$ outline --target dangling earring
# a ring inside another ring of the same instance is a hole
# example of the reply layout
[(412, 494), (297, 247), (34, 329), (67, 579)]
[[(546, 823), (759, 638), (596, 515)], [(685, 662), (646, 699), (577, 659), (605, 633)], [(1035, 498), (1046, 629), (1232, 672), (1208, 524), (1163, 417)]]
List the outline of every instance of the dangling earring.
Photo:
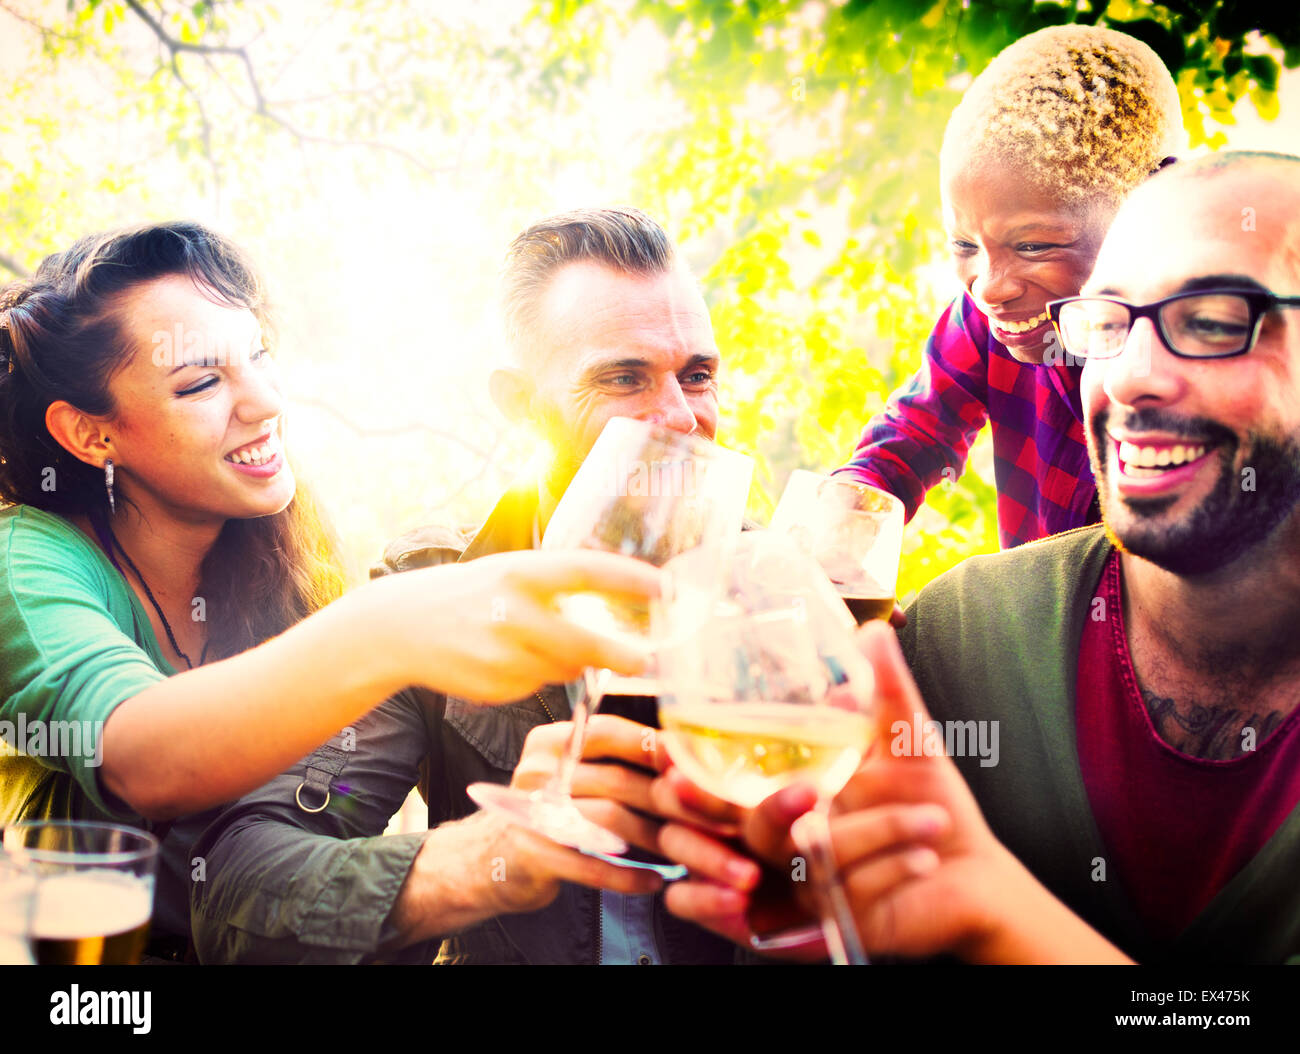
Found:
[(111, 458), (106, 460), (104, 467), (106, 489), (111, 514), (115, 514), (114, 477), (114, 464)]

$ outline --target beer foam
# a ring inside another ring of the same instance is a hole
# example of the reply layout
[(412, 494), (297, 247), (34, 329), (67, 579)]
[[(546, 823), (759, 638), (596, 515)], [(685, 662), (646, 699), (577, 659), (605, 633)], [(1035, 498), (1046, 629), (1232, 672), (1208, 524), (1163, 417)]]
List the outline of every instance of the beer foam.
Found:
[(31, 926), (31, 935), (37, 939), (71, 939), (118, 934), (134, 929), (151, 919), (153, 893), (152, 882), (118, 874), (96, 874), (92, 872), (78, 872), (45, 878), (40, 881)]

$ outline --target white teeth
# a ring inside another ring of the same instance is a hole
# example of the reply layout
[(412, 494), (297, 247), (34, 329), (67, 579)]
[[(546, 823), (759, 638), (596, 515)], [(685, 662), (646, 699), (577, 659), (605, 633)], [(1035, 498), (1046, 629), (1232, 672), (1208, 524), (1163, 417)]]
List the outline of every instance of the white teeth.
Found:
[[(1205, 454), (1207, 448), (1203, 445), (1193, 447), (1180, 445), (1165, 447), (1139, 446), (1130, 442), (1124, 441), (1119, 444), (1118, 455), (1126, 470), (1135, 468), (1152, 469), (1178, 466), (1198, 459)], [(1142, 472), (1143, 476), (1157, 474), (1154, 472)]]
[(226, 459), (235, 463), (249, 465), (263, 465), (278, 453), (279, 446), (274, 436), (268, 442), (259, 446), (246, 448), (228, 455)]
[(1023, 322), (996, 322), (997, 327), (1007, 332), (1016, 333), (1023, 333), (1031, 331), (1049, 320), (1050, 316), (1049, 312), (1045, 311), (1040, 314)]

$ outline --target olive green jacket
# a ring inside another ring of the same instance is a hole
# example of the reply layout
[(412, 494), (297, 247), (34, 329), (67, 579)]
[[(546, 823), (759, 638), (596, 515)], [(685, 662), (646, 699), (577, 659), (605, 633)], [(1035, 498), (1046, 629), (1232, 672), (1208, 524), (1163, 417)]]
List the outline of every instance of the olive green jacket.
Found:
[[(598, 891), (565, 882), (554, 902), (534, 912), (496, 917), (444, 938), (403, 948), (389, 916), (425, 835), (421, 833), (378, 837), (417, 781), (428, 803), (430, 828), (476, 811), (464, 788), (473, 781), (509, 782), (531, 728), (571, 716), (563, 685), (551, 685), (517, 702), (491, 706), (411, 688), (389, 699), (280, 776), (226, 808), (196, 843), (192, 853), (205, 863), (205, 879), (192, 883), (191, 916), (195, 946), (202, 962), (351, 963), (376, 960), (453, 963), (596, 963), (599, 957), (601, 916)], [(531, 481), (506, 493), (460, 560), (532, 547), (538, 488)], [(667, 913), (658, 894), (653, 914), (657, 941), (667, 963), (722, 963), (735, 959), (732, 945)], [(401, 538), (385, 555), (392, 570), (446, 561), (441, 545), (430, 548), (424, 531)]]

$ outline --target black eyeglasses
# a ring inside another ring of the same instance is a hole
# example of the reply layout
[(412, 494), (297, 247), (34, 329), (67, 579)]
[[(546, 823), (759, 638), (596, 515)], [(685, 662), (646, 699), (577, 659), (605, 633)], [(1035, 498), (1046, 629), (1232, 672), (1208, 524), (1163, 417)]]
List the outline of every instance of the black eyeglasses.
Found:
[(1300, 306), (1300, 297), (1280, 297), (1266, 291), (1222, 289), (1180, 293), (1142, 307), (1111, 297), (1071, 297), (1047, 303), (1048, 312), (1065, 351), (1077, 358), (1104, 359), (1120, 355), (1136, 319), (1150, 318), (1165, 347), (1174, 355), (1186, 358), (1221, 358), (1241, 355), (1254, 348), (1264, 314), (1275, 308)]

